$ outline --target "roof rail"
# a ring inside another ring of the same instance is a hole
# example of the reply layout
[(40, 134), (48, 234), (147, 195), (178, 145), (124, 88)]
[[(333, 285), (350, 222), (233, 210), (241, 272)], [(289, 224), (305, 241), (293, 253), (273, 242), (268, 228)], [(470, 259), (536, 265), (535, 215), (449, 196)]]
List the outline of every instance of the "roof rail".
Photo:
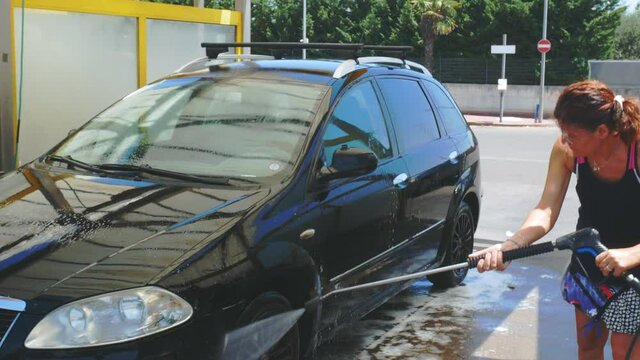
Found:
[(393, 64), (400, 65), (407, 69), (418, 71), (430, 76), (433, 76), (428, 69), (424, 66), (418, 63), (411, 61), (402, 59), (387, 57), (363, 57), (357, 59), (358, 62), (363, 64), (366, 63), (389, 64)]
[(183, 65), (179, 68), (172, 73), (176, 73), (189, 72), (204, 68), (205, 64), (210, 60), (206, 57), (202, 57), (195, 59)]
[(340, 78), (356, 69), (357, 64), (374, 64), (387, 65), (389, 64), (398, 66), (407, 69), (421, 72), (431, 77), (432, 75), (427, 68), (420, 64), (415, 62), (397, 58), (389, 57), (369, 56), (371, 57), (360, 57), (355, 60), (350, 59), (343, 62), (334, 72), (333, 77), (336, 78)]
[(338, 66), (334, 72), (332, 77), (337, 79), (341, 78), (347, 74), (352, 72), (356, 70), (356, 67), (358, 63), (354, 60), (353, 59), (349, 59), (344, 61)]
[(425, 74), (429, 76), (432, 76), (431, 72), (424, 66), (418, 63), (412, 61), (406, 60), (405, 62), (412, 70), (421, 71)]
[(221, 53), (217, 55), (216, 59), (211, 59), (207, 57), (203, 57), (195, 59), (187, 63), (176, 70), (172, 73), (177, 73), (190, 72), (200, 70), (209, 66), (217, 65), (231, 62), (235, 60), (267, 60), (274, 59), (274, 57), (269, 55), (249, 54)]

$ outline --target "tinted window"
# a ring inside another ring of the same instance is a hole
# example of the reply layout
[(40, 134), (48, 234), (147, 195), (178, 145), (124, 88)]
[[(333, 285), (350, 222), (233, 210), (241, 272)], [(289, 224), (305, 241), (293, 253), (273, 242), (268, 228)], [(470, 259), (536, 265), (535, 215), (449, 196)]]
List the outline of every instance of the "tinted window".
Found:
[(432, 97), (435, 103), (435, 104), (443, 118), (444, 126), (448, 134), (453, 134), (463, 132), (467, 130), (466, 122), (456, 106), (439, 86), (429, 81), (424, 81), (424, 83)]
[(331, 164), (334, 152), (342, 146), (371, 150), (379, 159), (390, 157), (392, 153), (388, 133), (378, 99), (370, 82), (366, 82), (351, 89), (341, 98), (335, 109), (323, 139), (326, 164)]
[(408, 151), (428, 142), (439, 138), (440, 134), (437, 125), (433, 111), (422, 89), (417, 81), (401, 79), (380, 79), (379, 82), (384, 96), (390, 111), (404, 150)]

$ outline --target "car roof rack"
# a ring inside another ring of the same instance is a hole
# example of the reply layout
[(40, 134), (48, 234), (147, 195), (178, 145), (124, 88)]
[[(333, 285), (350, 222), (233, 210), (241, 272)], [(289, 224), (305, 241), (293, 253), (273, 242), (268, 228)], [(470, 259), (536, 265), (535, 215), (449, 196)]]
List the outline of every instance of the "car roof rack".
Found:
[(236, 42), (229, 42), (227, 43), (202, 43), (201, 46), (206, 49), (206, 55), (211, 59), (216, 59), (220, 53), (228, 53), (230, 47), (250, 48), (254, 49), (258, 48), (271, 50), (275, 58), (283, 58), (286, 53), (296, 49), (314, 49), (335, 50), (352, 51), (356, 55), (358, 51), (362, 50), (364, 44), (354, 43), (307, 43), (285, 42), (250, 42), (246, 43)]
[[(297, 49), (314, 49), (346, 51), (351, 53), (351, 59), (346, 60), (334, 71), (333, 78), (339, 78), (355, 70), (357, 64), (370, 64), (393, 65), (420, 72), (430, 76), (432, 75), (424, 66), (406, 59), (406, 52), (413, 50), (413, 46), (389, 45), (368, 45), (360, 43), (309, 43), (287, 42), (236, 42), (208, 43), (204, 42), (200, 45), (206, 49), (206, 58), (209, 62), (200, 59), (182, 67), (181, 70), (185, 69), (197, 64), (201, 65), (205, 62), (210, 65), (215, 61), (233, 60), (282, 59), (285, 54)], [(241, 48), (266, 49), (272, 51), (272, 56), (252, 54), (233, 54), (228, 48)], [(364, 51), (400, 53), (398, 58), (377, 56), (358, 56)]]
[(383, 45), (367, 45), (360, 43), (307, 43), (285, 42), (250, 42), (246, 43), (232, 42), (226, 43), (201, 43), (201, 46), (205, 48), (207, 57), (211, 59), (217, 59), (219, 54), (229, 52), (229, 47), (254, 48), (260, 48), (274, 51), (274, 57), (281, 58), (287, 52), (297, 49), (314, 49), (351, 51), (354, 59), (358, 57), (359, 53), (366, 50), (374, 51), (395, 52), (401, 53), (401, 58), (404, 59), (407, 51), (413, 50), (413, 46), (401, 46), (393, 45), (389, 46)]

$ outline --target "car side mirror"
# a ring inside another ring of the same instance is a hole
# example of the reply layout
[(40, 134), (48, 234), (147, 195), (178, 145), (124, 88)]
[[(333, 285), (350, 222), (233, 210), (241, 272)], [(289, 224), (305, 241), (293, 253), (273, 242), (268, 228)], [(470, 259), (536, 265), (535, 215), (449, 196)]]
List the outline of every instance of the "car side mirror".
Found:
[(375, 155), (371, 151), (357, 148), (340, 148), (334, 152), (331, 166), (324, 166), (320, 169), (319, 180), (323, 181), (327, 181), (340, 178), (344, 178), (362, 175), (369, 173), (376, 169), (378, 161)]

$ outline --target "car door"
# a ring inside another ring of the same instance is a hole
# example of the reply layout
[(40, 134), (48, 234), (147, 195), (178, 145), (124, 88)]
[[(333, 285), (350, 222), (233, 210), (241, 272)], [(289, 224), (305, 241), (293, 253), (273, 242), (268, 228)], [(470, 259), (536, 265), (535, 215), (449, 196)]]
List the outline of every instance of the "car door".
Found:
[(407, 202), (405, 215), (398, 222), (398, 235), (395, 240), (396, 263), (403, 272), (417, 271), (436, 261), (439, 248), (443, 240), (445, 221), (449, 210), (460, 168), (459, 157), (454, 143), (442, 130), (436, 119), (433, 109), (418, 79), (386, 77), (377, 80), (390, 113), (397, 134), (400, 153), (407, 167), (409, 176), (407, 187)]
[(407, 177), (405, 164), (397, 155), (397, 147), (393, 135), (382, 110), (379, 100), (379, 95), (371, 81), (365, 80), (350, 87), (339, 100), (330, 118), (323, 134), (323, 151), (322, 158), (326, 166), (331, 164), (334, 152), (338, 149), (357, 148), (371, 151), (378, 159), (378, 166), (373, 172), (360, 176), (333, 180), (321, 186), (319, 192), (324, 199), (322, 203), (324, 221), (327, 229), (324, 253), (323, 275), (328, 282), (328, 289), (353, 285), (377, 279), (384, 267), (383, 258), (388, 249), (392, 246), (403, 196), (404, 188), (401, 180)]

